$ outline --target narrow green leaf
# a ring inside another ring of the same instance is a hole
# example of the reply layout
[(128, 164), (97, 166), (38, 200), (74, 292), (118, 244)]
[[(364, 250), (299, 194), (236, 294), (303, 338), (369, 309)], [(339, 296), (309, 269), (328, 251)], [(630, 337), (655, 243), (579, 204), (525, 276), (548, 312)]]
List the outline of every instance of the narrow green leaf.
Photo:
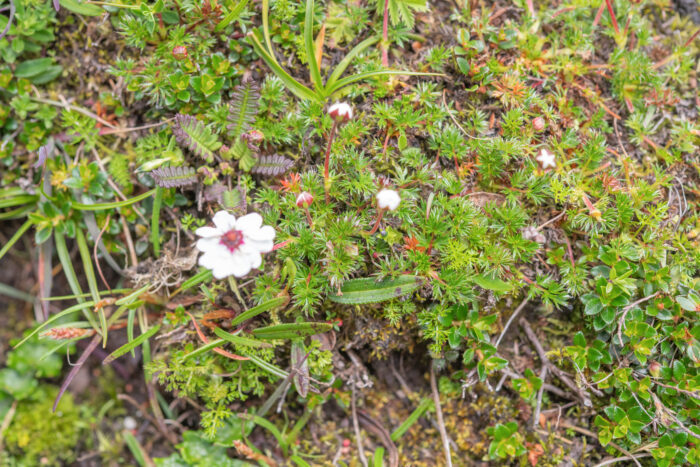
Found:
[(394, 430), (391, 435), (391, 440), (396, 443), (417, 421), (427, 410), (431, 408), (434, 404), (433, 400), (428, 398), (424, 398), (418, 406), (406, 419), (401, 425)]
[(326, 88), (331, 88), (336, 81), (340, 78), (347, 68), (357, 56), (369, 47), (379, 42), (380, 36), (371, 37), (361, 42), (352, 49), (335, 68), (325, 84)]
[(30, 78), (42, 73), (51, 66), (53, 59), (49, 57), (45, 58), (41, 58), (23, 61), (16, 66), (14, 74), (17, 78)]
[[(73, 266), (72, 260), (68, 251), (64, 235), (60, 232), (56, 231), (54, 233), (54, 238), (57, 254), (61, 263), (63, 270), (72, 292), (76, 296), (76, 300), (80, 303), (84, 302), (83, 293), (78, 279)], [(93, 315), (92, 311), (84, 312), (83, 313), (94, 329), (99, 330), (100, 329)], [(92, 301), (93, 305), (98, 302)]]
[(268, 340), (277, 339), (293, 339), (326, 332), (332, 328), (332, 324), (321, 322), (305, 322), (303, 323), (287, 323), (275, 325), (254, 329), (252, 333), (255, 337)]
[[(129, 342), (134, 341), (134, 329), (135, 317), (136, 309), (132, 308), (128, 309), (127, 322), (127, 338)], [(131, 350), (131, 354), (135, 359), (135, 351), (134, 349)]]
[(15, 233), (8, 241), (0, 250), (0, 260), (4, 256), (21, 237), (30, 227), (32, 224), (30, 220), (27, 220)]
[[(76, 240), (83, 265), (84, 273), (87, 280), (92, 299), (96, 303), (100, 301), (100, 296), (92, 263), (92, 259), (82, 229), (76, 229)], [(107, 326), (105, 313), (103, 308), (101, 306), (98, 310), (97, 309), (102, 332), (103, 344), (103, 348), (106, 347), (107, 339)]]
[(16, 349), (22, 345), (41, 331), (58, 320), (72, 313), (89, 308), (95, 305), (95, 303), (91, 301), (87, 301), (73, 306), (66, 309), (56, 314), (50, 316), (46, 321), (42, 323), (38, 326), (26, 336), (18, 343), (13, 346), (14, 349)]
[(124, 305), (130, 304), (142, 294), (146, 292), (152, 285), (148, 284), (140, 288), (131, 292), (130, 294), (115, 301), (115, 304), (119, 306)]
[(271, 69), (283, 82), (288, 89), (299, 98), (305, 100), (309, 100), (317, 102), (322, 102), (322, 98), (316, 93), (299, 82), (286, 72), (269, 53), (265, 51), (254, 31), (251, 31), (248, 35), (251, 44), (256, 52), (267, 64)]
[(136, 338), (120, 347), (113, 352), (109, 355), (103, 360), (103, 366), (110, 363), (121, 356), (129, 352), (137, 347), (142, 344), (157, 332), (160, 328), (160, 324), (158, 324), (153, 326), (143, 333)]
[(255, 364), (260, 368), (272, 374), (281, 378), (285, 378), (289, 377), (289, 373), (263, 360), (256, 356), (250, 355), (246, 357), (248, 357), (250, 362)]
[(249, 0), (242, 0), (236, 4), (236, 5), (216, 26), (214, 30), (216, 32), (220, 31), (227, 27), (230, 23), (234, 21), (238, 18), (245, 8)]
[(320, 70), (320, 66), (317, 61), (314, 44), (313, 24), (314, 12), (314, 0), (306, 0), (305, 18), (304, 27), (304, 39), (306, 56), (310, 70), (310, 79), (318, 93), (323, 91), (323, 84)]
[(0, 283), (0, 295), (2, 295), (19, 300), (22, 300), (28, 303), (34, 303), (35, 297), (25, 292), (3, 283)]
[(259, 348), (269, 348), (273, 346), (268, 343), (228, 333), (222, 329), (217, 327), (214, 332), (218, 337), (226, 341), (236, 345), (240, 345), (245, 346)]
[(275, 56), (273, 51), (270, 33), (269, 28), (269, 0), (262, 0), (262, 18), (263, 32), (265, 41), (267, 48), (267, 52), (269, 53), (270, 57), (274, 63), (278, 63)]
[(70, 11), (74, 13), (79, 14), (85, 16), (99, 16), (105, 11), (97, 5), (79, 2), (78, 0), (59, 0), (60, 5)]
[(473, 279), (476, 284), (485, 289), (503, 293), (511, 291), (514, 287), (512, 285), (504, 281), (497, 278), (493, 278), (487, 275), (482, 274), (474, 277)]
[(210, 342), (183, 356), (181, 360), (186, 360), (197, 356), (205, 353), (212, 349), (220, 346), (226, 342), (222, 339), (218, 339)]
[(163, 199), (164, 189), (161, 187), (157, 187), (155, 193), (152, 209), (151, 226), (151, 242), (153, 246), (154, 254), (156, 258), (160, 256), (160, 234), (159, 230), (160, 212)]
[(187, 280), (182, 283), (177, 292), (185, 291), (202, 283), (211, 279), (213, 275), (212, 271), (208, 269), (203, 269)]
[(363, 304), (379, 302), (396, 298), (409, 293), (419, 288), (422, 282), (419, 277), (411, 275), (403, 275), (393, 279), (386, 279), (378, 282), (371, 278), (354, 279), (345, 282), (341, 288), (341, 295), (333, 295), (329, 297), (331, 301), (343, 304)]
[(286, 297), (277, 297), (254, 307), (248, 310), (234, 318), (231, 322), (231, 326), (236, 326), (241, 323), (256, 316), (261, 313), (278, 307), (282, 305), (287, 302), (288, 298)]
[(145, 452), (143, 448), (133, 434), (127, 430), (123, 430), (122, 433), (125, 441), (129, 449), (140, 467), (149, 467), (152, 463)]
[(326, 86), (326, 95), (331, 96), (338, 91), (343, 88), (358, 81), (362, 81), (372, 77), (381, 76), (399, 75), (418, 76), (442, 76), (441, 74), (437, 73), (412, 72), (408, 71), (390, 70), (381, 70), (377, 71), (364, 72), (341, 79), (336, 82), (331, 86)]
[(132, 198), (123, 201), (106, 203), (87, 204), (77, 203), (72, 203), (72, 208), (78, 210), (94, 211), (101, 210), (111, 209), (128, 206), (143, 200), (147, 198), (156, 193), (156, 189), (152, 189), (142, 194)]
[(35, 203), (40, 197), (36, 195), (19, 195), (13, 197), (4, 199), (0, 199), (0, 208), (4, 208)]

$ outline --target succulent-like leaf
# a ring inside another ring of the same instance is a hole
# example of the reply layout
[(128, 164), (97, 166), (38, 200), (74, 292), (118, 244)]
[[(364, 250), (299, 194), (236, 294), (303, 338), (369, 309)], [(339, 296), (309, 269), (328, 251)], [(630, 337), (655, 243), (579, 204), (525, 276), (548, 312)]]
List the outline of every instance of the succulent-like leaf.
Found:
[(263, 156), (259, 158), (257, 164), (252, 169), (253, 173), (271, 176), (275, 176), (283, 174), (294, 165), (294, 161), (286, 157), (276, 154), (275, 155)]
[(167, 188), (187, 186), (196, 182), (197, 180), (196, 174), (194, 169), (186, 166), (174, 167), (166, 166), (153, 170), (150, 174), (158, 186), (162, 188)]
[(229, 134), (232, 138), (237, 139), (250, 128), (256, 117), (259, 106), (260, 93), (259, 88), (253, 81), (245, 81), (234, 88), (232, 101), (229, 105), (228, 126)]
[(221, 143), (213, 132), (200, 121), (191, 115), (178, 114), (175, 118), (175, 124), (173, 128), (173, 132), (177, 140), (178, 144), (187, 148), (197, 155), (207, 160), (213, 160), (214, 152), (221, 147)]
[(411, 292), (420, 287), (422, 281), (419, 277), (411, 275), (403, 275), (393, 279), (386, 279), (378, 282), (373, 278), (366, 278), (354, 279), (346, 281), (341, 288), (341, 294), (330, 296), (331, 301), (343, 304), (363, 304), (379, 302), (396, 298)]

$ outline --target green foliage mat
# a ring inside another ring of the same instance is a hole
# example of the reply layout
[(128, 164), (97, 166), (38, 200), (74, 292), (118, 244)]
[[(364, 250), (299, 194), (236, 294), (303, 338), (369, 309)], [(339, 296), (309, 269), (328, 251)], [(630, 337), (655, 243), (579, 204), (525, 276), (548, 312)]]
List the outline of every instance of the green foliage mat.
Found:
[[(105, 465), (418, 465), (524, 465), (679, 465), (700, 463), (700, 280), (700, 182), (697, 11), (675, 11), (671, 1), (481, 2), (240, 0), (76, 1), (0, 0), (0, 294), (14, 303), (3, 323), (3, 342), (12, 344), (0, 373), (0, 456), (7, 465), (59, 464), (97, 458)], [(83, 370), (94, 376), (92, 396), (71, 393)], [(121, 375), (121, 383), (97, 375), (111, 366)]]

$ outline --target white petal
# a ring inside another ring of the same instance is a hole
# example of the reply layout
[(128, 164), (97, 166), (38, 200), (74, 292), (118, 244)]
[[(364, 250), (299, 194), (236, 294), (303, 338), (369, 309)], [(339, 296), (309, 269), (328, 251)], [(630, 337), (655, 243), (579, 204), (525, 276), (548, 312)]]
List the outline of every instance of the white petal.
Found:
[(236, 223), (235, 226), (236, 229), (248, 234), (258, 230), (262, 224), (262, 218), (259, 214), (255, 213), (251, 213), (246, 215), (239, 218)]
[(220, 255), (218, 251), (209, 251), (202, 255), (199, 259), (198, 263), (199, 265), (212, 270), (217, 266), (224, 261), (224, 256)]
[(229, 272), (229, 274), (238, 277), (242, 277), (248, 274), (252, 268), (251, 259), (254, 259), (245, 254), (238, 250), (232, 256), (230, 260), (227, 264)]
[(227, 212), (222, 210), (217, 212), (214, 216), (213, 221), (217, 228), (223, 233), (227, 232), (232, 229), (236, 227), (236, 218), (232, 215)]
[(253, 232), (246, 232), (245, 236), (249, 238), (259, 242), (264, 241), (273, 241), (276, 235), (274, 228), (270, 226), (263, 226), (263, 227)]
[(254, 239), (250, 238), (246, 238), (245, 244), (252, 248), (256, 251), (260, 253), (267, 253), (273, 250), (274, 244), (273, 240), (261, 240), (261, 241)]
[(202, 252), (208, 252), (213, 250), (217, 250), (220, 247), (225, 249), (225, 246), (221, 245), (220, 241), (220, 237), (210, 237), (208, 238), (202, 238), (198, 240), (195, 245), (198, 250)]
[(201, 227), (196, 230), (195, 233), (196, 235), (201, 237), (208, 238), (218, 236), (226, 232), (222, 232), (218, 229), (213, 227), (204, 226), (206, 227)]
[(241, 255), (249, 263), (252, 268), (259, 268), (262, 262), (262, 257), (259, 250), (256, 246), (249, 244), (243, 244), (239, 249), (234, 256)]

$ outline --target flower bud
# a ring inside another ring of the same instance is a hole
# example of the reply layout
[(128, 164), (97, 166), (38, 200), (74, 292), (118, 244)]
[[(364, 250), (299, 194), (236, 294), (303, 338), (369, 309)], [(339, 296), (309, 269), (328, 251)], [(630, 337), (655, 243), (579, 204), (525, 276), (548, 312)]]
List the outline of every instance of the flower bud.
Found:
[(545, 120), (541, 117), (536, 117), (532, 122), (533, 127), (535, 131), (539, 132), (545, 129)]
[(352, 109), (350, 105), (344, 102), (338, 102), (329, 107), (328, 113), (332, 119), (338, 123), (345, 123), (353, 118), (353, 113)]
[(660, 375), (662, 367), (658, 362), (654, 361), (650, 361), (648, 367), (649, 374), (657, 379)]
[(296, 202), (297, 207), (308, 207), (313, 201), (313, 196), (309, 193), (305, 191), (298, 195)]
[(188, 57), (188, 53), (187, 48), (186, 46), (175, 46), (172, 50), (172, 54), (175, 59), (178, 60), (182, 60)]
[(389, 189), (383, 189), (378, 192), (376, 196), (379, 209), (387, 209), (391, 211), (395, 210), (399, 206), (401, 199), (399, 194), (397, 191)]

